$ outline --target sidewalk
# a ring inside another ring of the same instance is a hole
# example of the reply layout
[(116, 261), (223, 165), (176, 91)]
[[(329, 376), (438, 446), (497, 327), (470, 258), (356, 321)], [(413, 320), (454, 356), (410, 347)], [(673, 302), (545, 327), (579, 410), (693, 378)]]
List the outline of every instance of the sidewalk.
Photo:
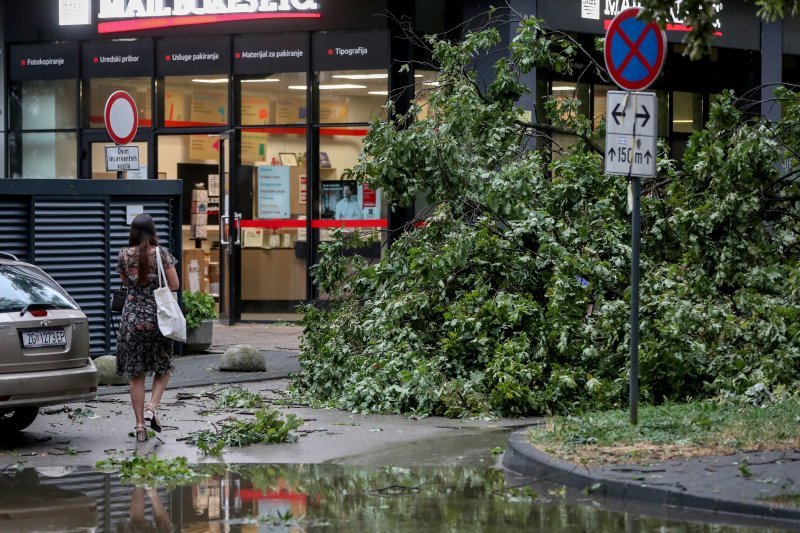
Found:
[[(282, 326), (267, 324), (245, 323), (228, 326), (215, 323), (212, 337), (213, 343), (209, 350), (201, 354), (190, 354), (174, 358), (175, 371), (171, 376), (168, 388), (172, 389), (220, 384), (240, 383), (287, 378), (291, 374), (299, 371), (298, 353), (302, 328), (298, 325)], [(258, 349), (264, 355), (267, 372), (224, 372), (219, 370), (219, 360), (227, 348), (237, 344), (246, 344)], [(99, 395), (121, 394), (129, 392), (126, 384), (122, 386), (101, 386), (98, 391)], [(152, 381), (152, 377), (148, 377), (147, 386), (149, 391)]]
[(688, 508), (709, 512), (730, 518), (737, 516), (757, 517), (780, 527), (800, 530), (800, 450), (777, 452), (743, 452), (727, 456), (703, 457), (646, 464), (604, 465), (578, 465), (559, 460), (532, 446), (527, 436), (528, 430), (520, 430), (511, 435), (503, 460), (506, 468), (529, 479), (565, 486), (598, 497), (678, 508)]
[[(271, 446), (269, 456), (272, 461), (294, 462), (347, 461), (343, 457), (360, 454), (397, 452), (417, 439), (429, 438), (455, 428), (466, 429), (470, 432), (515, 427), (519, 429), (509, 437), (502, 463), (511, 476), (522, 475), (521, 482), (566, 487), (576, 494), (578, 500), (609, 498), (608, 507), (616, 505), (647, 507), (646, 514), (670, 513), (677, 514), (683, 510), (711, 513), (729, 523), (746, 523), (800, 530), (800, 450), (781, 452), (744, 452), (736, 455), (671, 461), (655, 464), (583, 466), (560, 461), (533, 447), (528, 441), (527, 430), (518, 428), (531, 424), (533, 420), (504, 420), (486, 423), (432, 418), (414, 421), (402, 417), (374, 415), (363, 417), (340, 411), (297, 408), (290, 410), (308, 421), (302, 446)], [(302, 326), (245, 323), (232, 326), (214, 324), (213, 345), (206, 353), (175, 358), (176, 371), (171, 378), (165, 406), (166, 416), (174, 426), (186, 430), (200, 422), (188, 403), (174, 398), (183, 388), (235, 383), (271, 394), (286, 387), (288, 375), (299, 371), (298, 356)], [(264, 353), (267, 371), (248, 373), (222, 372), (218, 370), (219, 359), (226, 349), (234, 344), (248, 344)], [(247, 462), (264, 458), (258, 448), (227, 451), (225, 460)], [(195, 453), (169, 437), (160, 449), (160, 454), (177, 456)], [(126, 404), (127, 387), (101, 387), (100, 395), (122, 395), (106, 401)], [(390, 445), (375, 429), (388, 429), (394, 441)], [(740, 468), (746, 457), (747, 468)], [(101, 403), (96, 409), (104, 411)]]

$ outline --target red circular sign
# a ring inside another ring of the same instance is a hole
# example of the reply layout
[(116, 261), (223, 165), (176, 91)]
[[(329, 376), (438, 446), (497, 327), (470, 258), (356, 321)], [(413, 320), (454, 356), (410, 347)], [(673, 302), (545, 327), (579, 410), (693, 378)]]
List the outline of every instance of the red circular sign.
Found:
[(613, 19), (606, 33), (604, 52), (606, 67), (613, 81), (621, 88), (632, 91), (643, 90), (650, 86), (660, 74), (664, 64), (666, 55), (666, 34), (655, 21), (646, 22), (638, 18), (643, 8), (633, 7), (622, 11)]
[(112, 139), (116, 144), (123, 145), (130, 143), (135, 136), (138, 128), (138, 112), (137, 107), (131, 95), (124, 91), (116, 91), (110, 95), (105, 105), (104, 114), (106, 129)]

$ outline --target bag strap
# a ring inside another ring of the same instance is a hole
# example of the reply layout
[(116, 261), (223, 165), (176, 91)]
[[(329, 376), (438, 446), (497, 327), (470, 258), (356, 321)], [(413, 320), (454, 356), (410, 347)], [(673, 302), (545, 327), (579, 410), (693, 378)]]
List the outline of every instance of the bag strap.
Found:
[(161, 257), (160, 252), (160, 247), (156, 247), (155, 251), (158, 270), (159, 276), (159, 287), (168, 287), (168, 283), (163, 266)]

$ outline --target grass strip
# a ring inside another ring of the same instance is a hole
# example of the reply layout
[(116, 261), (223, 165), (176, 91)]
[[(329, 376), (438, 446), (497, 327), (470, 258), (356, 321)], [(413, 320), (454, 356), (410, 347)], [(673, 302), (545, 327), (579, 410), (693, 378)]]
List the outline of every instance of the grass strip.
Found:
[(578, 416), (557, 417), (549, 419), (545, 425), (531, 429), (530, 442), (538, 448), (561, 459), (582, 464), (597, 464), (654, 462), (678, 458), (729, 454), (740, 450), (751, 451), (780, 450), (800, 447), (800, 400), (794, 398), (763, 407), (714, 401), (701, 401), (682, 404), (672, 404), (640, 407), (638, 427), (630, 425), (628, 410), (591, 412)]

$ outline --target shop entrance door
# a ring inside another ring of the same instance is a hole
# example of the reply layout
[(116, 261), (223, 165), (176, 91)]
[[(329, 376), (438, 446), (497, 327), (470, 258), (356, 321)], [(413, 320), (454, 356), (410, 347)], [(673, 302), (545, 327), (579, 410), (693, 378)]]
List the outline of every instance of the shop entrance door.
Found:
[(230, 157), (233, 152), (232, 145), (235, 139), (234, 131), (230, 130), (220, 135), (219, 143), (220, 171), (219, 187), (220, 199), (219, 233), (220, 237), (219, 258), (220, 272), (219, 307), (219, 320), (222, 324), (231, 325), (239, 321), (241, 317), (240, 302), (240, 293), (239, 265), (241, 258), (241, 213), (234, 211), (236, 194), (235, 185), (230, 178), (234, 174), (235, 158)]

